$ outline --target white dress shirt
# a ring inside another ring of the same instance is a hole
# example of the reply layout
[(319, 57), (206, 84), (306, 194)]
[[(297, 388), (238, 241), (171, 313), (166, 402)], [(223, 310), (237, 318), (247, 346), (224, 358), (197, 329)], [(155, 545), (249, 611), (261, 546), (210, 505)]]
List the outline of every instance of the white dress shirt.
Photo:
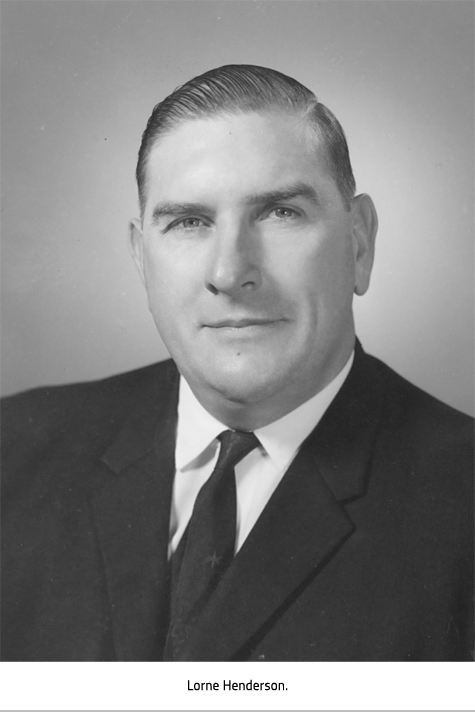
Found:
[[(301, 444), (319, 422), (340, 389), (351, 368), (354, 356), (354, 351), (343, 369), (323, 390), (295, 409), (278, 420), (254, 431), (261, 445), (252, 451), (236, 465), (237, 512), (236, 553), (241, 547), (268, 501), (296, 455)], [(185, 379), (181, 376), (179, 391), (177, 437), (175, 455), (176, 470), (173, 489), (170, 529), (169, 556), (175, 551), (190, 519), (197, 494), (211, 474), (218, 457), (220, 444), (216, 437), (228, 428), (205, 410), (195, 397)]]

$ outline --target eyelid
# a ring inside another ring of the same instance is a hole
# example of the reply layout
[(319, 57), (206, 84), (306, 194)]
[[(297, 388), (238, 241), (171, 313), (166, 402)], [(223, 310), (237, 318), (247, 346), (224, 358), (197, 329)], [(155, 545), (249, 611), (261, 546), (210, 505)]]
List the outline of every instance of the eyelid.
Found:
[(284, 210), (292, 212), (297, 216), (302, 216), (303, 212), (304, 213), (302, 209), (287, 205), (288, 204), (275, 204), (265, 208), (263, 214), (268, 217), (273, 211), (280, 210)]
[(167, 225), (164, 231), (166, 232), (169, 230), (177, 227), (185, 221), (190, 220), (196, 220), (200, 222), (205, 226), (209, 226), (209, 220), (197, 215), (185, 215), (175, 219)]

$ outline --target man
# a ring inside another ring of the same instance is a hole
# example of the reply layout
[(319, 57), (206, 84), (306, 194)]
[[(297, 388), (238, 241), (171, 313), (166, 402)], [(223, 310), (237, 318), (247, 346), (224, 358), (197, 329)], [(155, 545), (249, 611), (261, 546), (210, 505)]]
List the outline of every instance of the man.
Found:
[(297, 81), (264, 67), (224, 66), (191, 80), (155, 108), (143, 136), (137, 171), (141, 216), (131, 224), (131, 250), (147, 290), (151, 312), (173, 359), (123, 376), (75, 386), (40, 389), (5, 401), (3, 660), (471, 660), (471, 550), (472, 420), (417, 389), (376, 359), (367, 356), (355, 337), (351, 297), (367, 292), (378, 220), (370, 197), (356, 193), (344, 132), (334, 116)]

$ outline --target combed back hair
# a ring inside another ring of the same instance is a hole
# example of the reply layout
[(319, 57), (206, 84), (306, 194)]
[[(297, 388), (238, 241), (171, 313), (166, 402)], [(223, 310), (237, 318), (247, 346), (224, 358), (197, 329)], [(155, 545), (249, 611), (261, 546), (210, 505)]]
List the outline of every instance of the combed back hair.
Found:
[(348, 210), (355, 192), (355, 182), (350, 161), (348, 147), (344, 131), (333, 113), (320, 103), (314, 93), (297, 81), (275, 70), (253, 65), (226, 65), (207, 72), (192, 79), (176, 89), (154, 108), (142, 137), (136, 172), (141, 212), (143, 216), (146, 198), (147, 163), (152, 148), (159, 139), (185, 121), (204, 118), (254, 112), (262, 114), (276, 110), (300, 115), (308, 120), (321, 140), (328, 169), (333, 178)]

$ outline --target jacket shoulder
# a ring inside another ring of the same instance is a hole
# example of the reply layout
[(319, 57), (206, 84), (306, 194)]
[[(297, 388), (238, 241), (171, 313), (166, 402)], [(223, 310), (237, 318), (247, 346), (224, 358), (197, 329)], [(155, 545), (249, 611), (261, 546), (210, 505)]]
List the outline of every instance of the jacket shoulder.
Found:
[(383, 406), (379, 428), (379, 448), (385, 456), (403, 457), (411, 468), (410, 475), (424, 475), (427, 480), (427, 486), (432, 487), (438, 475), (441, 490), (452, 496), (459, 494), (459, 501), (464, 495), (470, 504), (473, 493), (474, 458), (474, 433), (475, 423), (472, 417), (448, 405), (411, 383), (378, 359), (367, 356), (372, 371), (377, 372), (385, 386)]
[(367, 354), (366, 359), (370, 365), (372, 370), (380, 375), (385, 384), (386, 390), (386, 413), (391, 415), (393, 421), (399, 422), (401, 426), (407, 426), (410, 431), (430, 433), (442, 431), (448, 438), (453, 434), (468, 434), (473, 440), (474, 418), (452, 407), (410, 382), (380, 360)]
[(170, 359), (162, 362), (103, 379), (67, 385), (49, 386), (34, 389), (3, 398), (1, 402), (2, 434), (2, 453), (7, 456), (10, 450), (21, 444), (33, 449), (38, 449), (53, 438), (65, 433), (68, 428), (77, 424), (83, 431), (87, 427), (100, 426), (114, 428), (133, 410), (142, 403), (160, 402), (160, 398), (166, 394), (170, 383), (177, 374), (175, 365)]

